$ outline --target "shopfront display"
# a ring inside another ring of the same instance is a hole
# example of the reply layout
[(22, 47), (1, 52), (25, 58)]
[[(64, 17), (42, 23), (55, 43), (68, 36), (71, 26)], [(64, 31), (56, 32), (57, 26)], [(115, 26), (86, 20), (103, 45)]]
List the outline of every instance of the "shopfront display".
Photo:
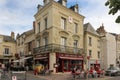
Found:
[(83, 56), (76, 54), (69, 54), (57, 53), (56, 57), (58, 57), (56, 59), (58, 60), (56, 60), (59, 65), (56, 70), (56, 72), (68, 72), (72, 71), (74, 67), (78, 68), (83, 69)]

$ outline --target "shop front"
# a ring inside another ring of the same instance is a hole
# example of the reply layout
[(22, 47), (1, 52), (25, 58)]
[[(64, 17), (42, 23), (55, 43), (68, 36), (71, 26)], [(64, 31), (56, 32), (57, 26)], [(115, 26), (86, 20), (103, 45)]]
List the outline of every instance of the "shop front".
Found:
[(90, 69), (92, 67), (96, 70), (97, 70), (102, 67), (100, 65), (100, 60), (90, 60)]
[(49, 53), (46, 53), (44, 54), (35, 55), (34, 58), (34, 65), (39, 64), (43, 64), (41, 65), (46, 66), (46, 64), (49, 68)]
[(60, 53), (56, 53), (56, 59), (58, 66), (56, 69), (56, 72), (68, 72), (72, 71), (74, 67), (78, 68), (83, 69), (83, 56), (82, 56), (78, 54), (68, 54)]

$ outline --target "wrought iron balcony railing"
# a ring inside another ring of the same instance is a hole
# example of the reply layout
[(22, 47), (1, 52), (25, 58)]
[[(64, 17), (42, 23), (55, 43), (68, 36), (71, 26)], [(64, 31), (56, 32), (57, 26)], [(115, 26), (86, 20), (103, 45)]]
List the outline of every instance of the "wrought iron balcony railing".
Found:
[(82, 54), (83, 53), (83, 49), (78, 48), (76, 47), (72, 47), (66, 46), (55, 44), (48, 44), (50, 45), (41, 46), (33, 49), (33, 54), (39, 54), (53, 52), (66, 53)]

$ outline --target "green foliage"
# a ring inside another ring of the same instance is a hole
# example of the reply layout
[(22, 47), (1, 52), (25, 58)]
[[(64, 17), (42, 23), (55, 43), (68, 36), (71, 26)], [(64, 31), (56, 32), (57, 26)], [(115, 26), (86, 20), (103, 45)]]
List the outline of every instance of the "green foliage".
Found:
[[(115, 15), (119, 10), (120, 12), (120, 0), (108, 0), (105, 4), (105, 6), (109, 6), (110, 12), (109, 10), (109, 14)], [(119, 15), (116, 20), (116, 23), (120, 23), (120, 15)]]

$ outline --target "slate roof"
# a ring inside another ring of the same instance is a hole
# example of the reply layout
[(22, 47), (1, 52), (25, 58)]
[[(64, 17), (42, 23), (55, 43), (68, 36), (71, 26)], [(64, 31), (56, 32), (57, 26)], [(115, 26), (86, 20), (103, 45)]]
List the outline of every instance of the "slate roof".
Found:
[(4, 35), (0, 35), (3, 36), (3, 41), (8, 42), (16, 42), (15, 39), (14, 39), (10, 36)]
[(91, 33), (99, 36), (99, 35), (90, 23), (86, 23), (85, 25), (84, 23), (84, 31), (89, 32)]

